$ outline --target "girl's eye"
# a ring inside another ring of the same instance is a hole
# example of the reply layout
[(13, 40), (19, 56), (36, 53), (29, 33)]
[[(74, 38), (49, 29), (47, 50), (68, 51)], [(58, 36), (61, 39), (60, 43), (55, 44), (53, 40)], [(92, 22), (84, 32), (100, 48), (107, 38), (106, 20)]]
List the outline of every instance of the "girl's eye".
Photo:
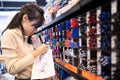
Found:
[(34, 24), (31, 26), (37, 28), (36, 24)]
[(34, 24), (35, 28), (39, 28), (39, 25), (36, 24), (35, 26)]
[(36, 28), (40, 27), (40, 23), (38, 22), (36, 23), (35, 23), (31, 26), (34, 26)]

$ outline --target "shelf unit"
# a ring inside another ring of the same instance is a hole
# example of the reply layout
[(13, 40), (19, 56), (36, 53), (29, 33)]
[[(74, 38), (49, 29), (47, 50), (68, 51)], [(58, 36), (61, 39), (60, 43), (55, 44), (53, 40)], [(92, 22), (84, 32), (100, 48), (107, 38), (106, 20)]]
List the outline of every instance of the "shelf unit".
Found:
[[(58, 24), (63, 21), (71, 18), (84, 13), (84, 12), (94, 9), (99, 6), (101, 6), (108, 3), (109, 2), (111, 2), (111, 0), (81, 0), (80, 3), (79, 3), (75, 6), (73, 7), (65, 13), (59, 16), (53, 20), (51, 20), (53, 21), (45, 25), (42, 26), (46, 27), (36, 33), (37, 34), (47, 29), (52, 27), (57, 24)], [(95, 5), (92, 5), (93, 4)]]
[[(60, 23), (61, 23), (61, 22), (74, 17), (82, 14), (92, 10), (100, 6), (102, 6), (106, 4), (111, 3), (112, 0), (81, 0), (80, 3), (79, 3), (75, 6), (70, 9), (70, 10), (60, 16), (56, 18), (51, 22), (46, 25), (43, 26), (46, 27), (36, 33), (37, 34), (41, 32), (56, 26), (53, 25), (56, 25)], [(83, 80), (87, 80), (88, 79), (84, 77), (87, 77), (85, 75), (83, 76), (84, 75), (79, 75), (75, 72), (74, 72), (67, 68), (63, 65), (62, 65), (58, 62), (55, 61), (55, 65), (59, 67), (67, 72), (73, 76), (77, 79)], [(101, 80), (103, 79), (99, 79), (97, 80)], [(88, 72), (83, 72), (86, 73)], [(99, 76), (98, 78), (100, 78)]]
[[(71, 66), (69, 64), (69, 68), (70, 66), (69, 70), (68, 68), (65, 68), (65, 63), (63, 61), (59, 60), (59, 62), (57, 61), (54, 62), (55, 65), (69, 73), (69, 74), (73, 76), (77, 79), (84, 80), (88, 80), (80, 75), (76, 74), (76, 71), (74, 71), (70, 70), (70, 68), (72, 69), (74, 69), (72, 67), (74, 67), (75, 69), (75, 67), (71, 65)], [(63, 64), (64, 64), (64, 65), (63, 66)]]

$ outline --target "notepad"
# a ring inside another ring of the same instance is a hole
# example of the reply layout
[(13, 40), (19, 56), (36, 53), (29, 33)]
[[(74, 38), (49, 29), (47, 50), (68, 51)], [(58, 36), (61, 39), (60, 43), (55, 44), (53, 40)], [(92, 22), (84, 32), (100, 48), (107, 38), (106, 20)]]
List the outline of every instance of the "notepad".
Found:
[(31, 77), (33, 79), (44, 79), (55, 75), (55, 71), (53, 59), (52, 53), (52, 49), (49, 49), (47, 53), (44, 54), (37, 57), (33, 65)]

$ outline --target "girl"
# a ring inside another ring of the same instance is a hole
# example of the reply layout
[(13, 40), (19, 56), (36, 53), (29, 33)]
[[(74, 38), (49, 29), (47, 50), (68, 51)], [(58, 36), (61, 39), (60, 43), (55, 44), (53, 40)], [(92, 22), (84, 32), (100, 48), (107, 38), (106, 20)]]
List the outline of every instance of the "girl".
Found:
[(2, 42), (1, 46), (2, 50), (2, 54), (5, 56), (5, 60), (7, 72), (13, 75), (15, 75), (16, 79), (17, 80), (30, 80), (31, 75), (32, 65), (35, 59), (38, 55), (41, 55), (47, 52), (48, 50), (48, 46), (45, 44), (43, 44), (35, 50), (34, 49), (31, 43), (30, 38), (29, 36), (33, 35), (36, 31), (38, 27), (39, 27), (43, 24), (44, 20), (44, 13), (43, 11), (37, 4), (33, 3), (29, 3), (21, 7), (20, 11), (15, 15), (5, 30), (3, 31), (2, 36), (1, 42)]

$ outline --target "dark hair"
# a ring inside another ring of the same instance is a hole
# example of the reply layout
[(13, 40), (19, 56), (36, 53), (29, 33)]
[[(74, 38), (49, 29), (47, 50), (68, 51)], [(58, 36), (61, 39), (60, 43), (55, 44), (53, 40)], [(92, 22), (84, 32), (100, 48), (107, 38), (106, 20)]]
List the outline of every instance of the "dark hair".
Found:
[(24, 5), (23, 5), (20, 10), (21, 11), (16, 14), (8, 25), (7, 28), (1, 33), (3, 34), (6, 29), (10, 29), (19, 28), (20, 26), (23, 35), (23, 39), (25, 39), (24, 34), (25, 36), (25, 34), (22, 24), (21, 25), (23, 15), (26, 14), (28, 15), (28, 19), (31, 21), (36, 20), (37, 22), (35, 26), (36, 26), (36, 28), (40, 27), (44, 22), (45, 18), (44, 20), (44, 13), (43, 9), (42, 9), (35, 3), (28, 3)]

